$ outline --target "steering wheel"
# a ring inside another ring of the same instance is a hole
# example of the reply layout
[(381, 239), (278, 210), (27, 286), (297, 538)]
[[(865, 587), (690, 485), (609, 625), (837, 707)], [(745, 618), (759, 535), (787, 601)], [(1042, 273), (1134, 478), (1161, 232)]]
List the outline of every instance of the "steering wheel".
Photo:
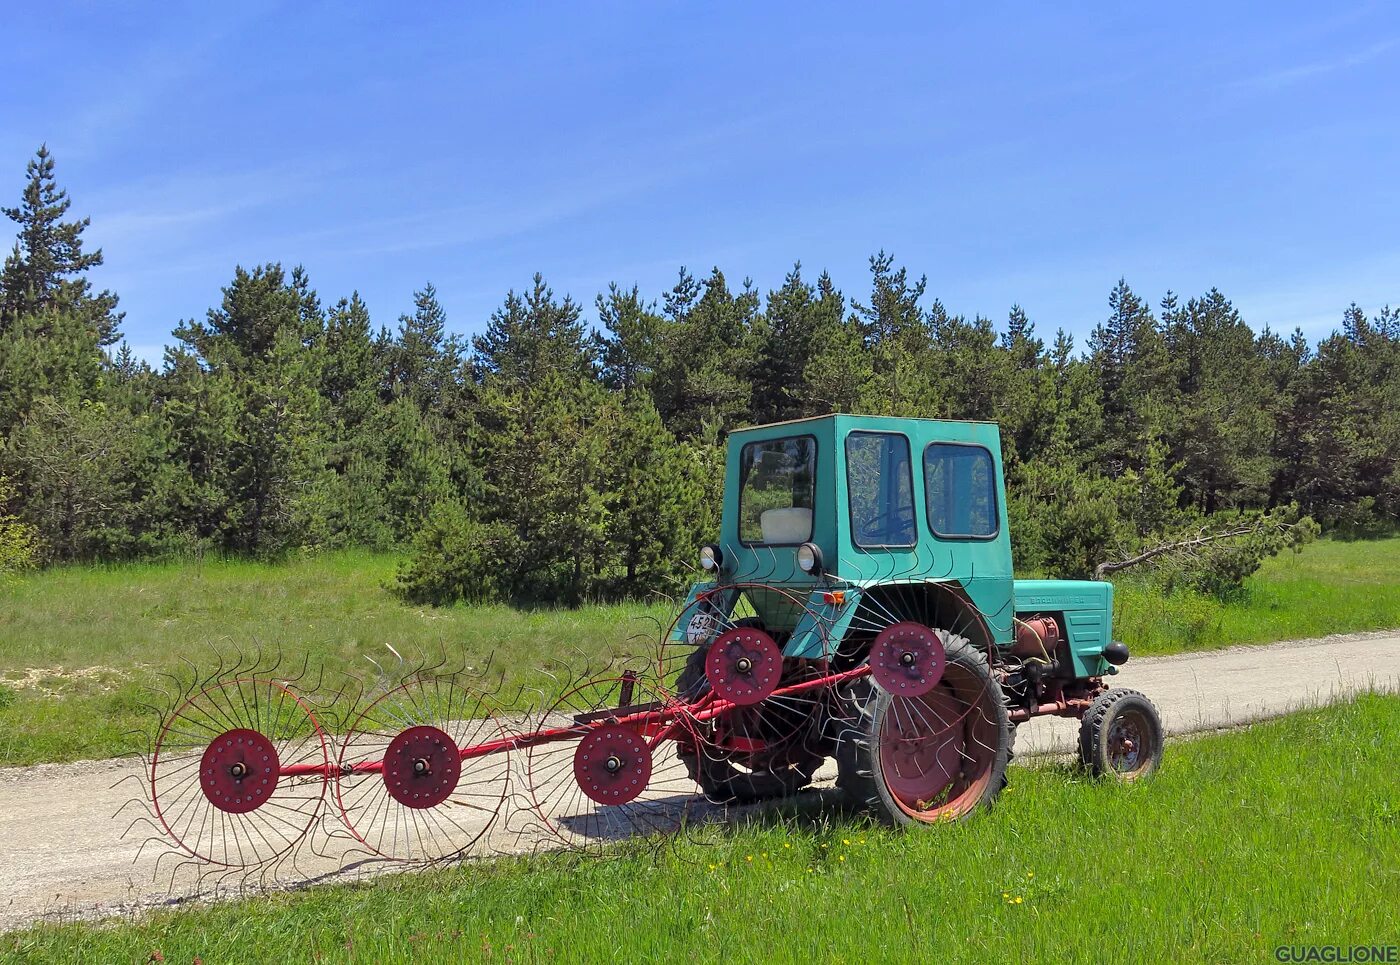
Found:
[[(894, 505), (864, 522), (861, 528), (861, 534), (868, 540), (874, 537), (886, 537), (881, 545), (901, 545), (912, 541), (915, 519), (913, 505)], [(910, 538), (896, 541), (890, 537), (901, 536), (907, 532)]]

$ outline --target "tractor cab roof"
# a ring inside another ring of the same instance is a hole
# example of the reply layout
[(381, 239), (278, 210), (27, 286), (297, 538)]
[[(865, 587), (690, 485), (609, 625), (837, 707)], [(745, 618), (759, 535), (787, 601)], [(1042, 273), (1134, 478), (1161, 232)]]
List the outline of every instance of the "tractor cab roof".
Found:
[(888, 423), (892, 429), (899, 424), (915, 423), (920, 424), (971, 425), (998, 426), (995, 422), (987, 420), (955, 420), (914, 417), (865, 415), (851, 413), (834, 413), (828, 414), (747, 426), (732, 431), (736, 433), (747, 433), (780, 427), (825, 422), (835, 420), (858, 420), (862, 422), (871, 422)]

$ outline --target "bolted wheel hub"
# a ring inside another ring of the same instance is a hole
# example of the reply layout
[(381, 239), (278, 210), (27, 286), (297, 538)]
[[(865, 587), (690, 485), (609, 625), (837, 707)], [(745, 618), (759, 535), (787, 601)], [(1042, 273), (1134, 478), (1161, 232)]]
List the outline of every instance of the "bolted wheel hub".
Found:
[(1142, 735), (1145, 724), (1140, 715), (1134, 713), (1123, 715), (1113, 722), (1110, 728), (1109, 739), (1109, 759), (1114, 770), (1120, 772), (1135, 772), (1144, 762), (1138, 748), (1143, 744)]
[(384, 755), (382, 774), (389, 796), (409, 808), (420, 809), (431, 808), (445, 801), (455, 790), (460, 776), (461, 760), (458, 747), (447, 733), (433, 726), (414, 726), (403, 731), (391, 741)]
[(625, 725), (613, 724), (594, 729), (582, 739), (575, 751), (573, 765), (575, 778), (584, 795), (598, 804), (626, 804), (636, 799), (646, 788), (652, 773), (651, 751), (642, 735)]
[(869, 661), (873, 678), (884, 689), (895, 696), (916, 697), (929, 693), (941, 680), (946, 663), (946, 654), (942, 643), (935, 630), (911, 621), (905, 621), (888, 626), (878, 634), (870, 649)]
[(756, 704), (767, 698), (776, 688), (782, 673), (782, 653), (771, 637), (761, 630), (741, 627), (729, 630), (714, 641), (706, 655), (706, 677), (715, 696), (741, 706)]
[(275, 747), (267, 737), (252, 729), (236, 729), (225, 732), (211, 742), (202, 757), (200, 769), (200, 786), (206, 798), (217, 808), (228, 813), (238, 814), (250, 812), (264, 804), (275, 790), (278, 778), (279, 760)]

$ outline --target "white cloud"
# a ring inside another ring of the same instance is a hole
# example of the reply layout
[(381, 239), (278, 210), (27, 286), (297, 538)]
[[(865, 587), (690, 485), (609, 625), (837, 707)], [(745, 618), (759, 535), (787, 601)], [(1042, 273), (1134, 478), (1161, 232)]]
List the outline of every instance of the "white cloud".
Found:
[(1261, 74), (1235, 82), (1232, 86), (1238, 89), (1261, 91), (1272, 91), (1294, 84), (1309, 78), (1357, 67), (1376, 59), (1400, 42), (1393, 38), (1375, 43), (1357, 52), (1325, 60), (1316, 61)]

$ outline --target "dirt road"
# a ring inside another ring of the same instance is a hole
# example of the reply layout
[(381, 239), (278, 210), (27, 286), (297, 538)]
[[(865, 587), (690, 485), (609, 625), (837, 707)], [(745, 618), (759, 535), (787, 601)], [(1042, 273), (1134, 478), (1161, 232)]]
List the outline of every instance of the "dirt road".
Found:
[[(138, 761), (122, 760), (0, 770), (0, 930), (12, 929), (41, 918), (91, 917), (169, 902), (172, 893), (190, 894), (198, 883), (189, 868), (180, 869), (167, 857), (157, 870), (159, 848), (141, 845), (149, 835), (139, 829), (123, 838), (128, 825), (146, 812), (128, 803), (140, 795)], [(1400, 632), (1351, 635), (1170, 657), (1133, 659), (1113, 683), (1141, 690), (1157, 702), (1169, 732), (1179, 734), (1236, 725), (1333, 700), (1361, 690), (1400, 690)], [(1028, 755), (1067, 753), (1074, 748), (1077, 722), (1042, 718), (1020, 728), (1016, 752), (1023, 762)], [(318, 847), (325, 855), (303, 854), (295, 869), (286, 869), (276, 884), (292, 884), (339, 869), (351, 842), (324, 836)], [(537, 828), (502, 828), (488, 844), (498, 850), (527, 850), (549, 845), (549, 837)], [(366, 861), (348, 873), (374, 872), (378, 867)], [(829, 783), (834, 774), (821, 772), (817, 781)]]

